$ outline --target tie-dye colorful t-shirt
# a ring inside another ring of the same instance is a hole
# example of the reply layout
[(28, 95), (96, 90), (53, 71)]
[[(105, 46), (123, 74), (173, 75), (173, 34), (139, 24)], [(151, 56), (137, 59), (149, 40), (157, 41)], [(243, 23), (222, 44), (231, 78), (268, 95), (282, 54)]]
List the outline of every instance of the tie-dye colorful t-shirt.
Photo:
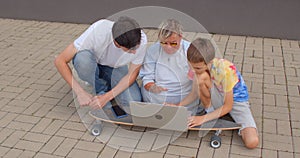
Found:
[(230, 91), (233, 90), (234, 100), (234, 101), (239, 102), (248, 101), (248, 90), (246, 85), (240, 73), (236, 68), (234, 64), (229, 61), (228, 60), (215, 58), (216, 59), (213, 59), (211, 68), (210, 72), (211, 78), (214, 84), (220, 92), (224, 92), (225, 93)]

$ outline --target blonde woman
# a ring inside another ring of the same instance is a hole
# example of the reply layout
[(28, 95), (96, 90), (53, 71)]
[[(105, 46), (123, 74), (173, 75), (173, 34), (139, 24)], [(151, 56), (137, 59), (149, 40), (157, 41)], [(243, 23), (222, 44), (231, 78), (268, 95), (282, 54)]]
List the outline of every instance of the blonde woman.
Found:
[[(160, 103), (164, 103), (164, 102), (176, 104), (180, 102), (192, 89), (192, 81), (187, 78), (189, 68), (187, 58), (187, 50), (190, 44), (191, 43), (183, 39), (182, 34), (182, 28), (181, 24), (177, 21), (173, 19), (169, 19), (161, 23), (159, 27), (158, 42), (155, 43), (148, 48), (146, 54), (143, 65), (140, 72), (140, 76), (142, 79), (143, 85), (141, 89), (144, 102)], [(196, 102), (188, 106), (191, 110), (192, 108), (197, 102)]]

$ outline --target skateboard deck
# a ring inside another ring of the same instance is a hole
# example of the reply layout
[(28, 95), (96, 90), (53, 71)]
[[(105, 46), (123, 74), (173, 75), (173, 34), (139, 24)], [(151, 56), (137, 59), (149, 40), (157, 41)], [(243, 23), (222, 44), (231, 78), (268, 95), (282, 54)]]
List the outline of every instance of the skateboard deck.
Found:
[[(221, 145), (221, 139), (219, 136), (222, 130), (231, 130), (240, 129), (241, 127), (240, 125), (234, 122), (218, 118), (220, 119), (213, 120), (205, 123), (199, 126), (198, 126), (186, 129), (188, 130), (201, 131), (217, 131), (214, 133), (216, 134), (211, 137), (210, 146), (215, 149), (219, 148)], [(124, 117), (120, 118), (115, 117), (111, 109), (99, 109), (101, 110), (97, 110), (89, 111), (89, 115), (97, 120), (98, 120), (115, 124), (122, 125), (134, 126), (131, 115), (129, 115), (129, 114)], [(100, 135), (102, 129), (101, 124), (95, 124), (91, 130), (92, 135), (96, 136)], [(147, 128), (147, 125), (143, 126)]]
[[(113, 113), (110, 109), (101, 109), (99, 110), (94, 110), (89, 112), (89, 115), (97, 120), (98, 120), (115, 124), (124, 125), (134, 126), (134, 124), (132, 120), (131, 115), (128, 115), (122, 118), (116, 118)], [(241, 127), (240, 125), (232, 121), (230, 121), (223, 119), (217, 119), (205, 123), (199, 126), (188, 128), (188, 130), (210, 130), (214, 131), (221, 130), (229, 130), (240, 129)]]

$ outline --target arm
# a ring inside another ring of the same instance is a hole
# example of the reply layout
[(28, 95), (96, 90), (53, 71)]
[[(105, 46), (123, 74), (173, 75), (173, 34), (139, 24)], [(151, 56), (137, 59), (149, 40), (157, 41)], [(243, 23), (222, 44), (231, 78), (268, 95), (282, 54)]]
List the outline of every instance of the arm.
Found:
[(206, 122), (211, 120), (216, 119), (225, 115), (231, 111), (232, 110), (233, 102), (233, 92), (232, 90), (226, 93), (225, 92), (225, 97), (224, 104), (219, 108), (212, 112), (202, 116), (196, 116), (190, 117), (189, 122), (189, 126), (192, 127), (200, 125)]
[(180, 103), (176, 104), (164, 103), (164, 105), (173, 106), (185, 106), (191, 103), (197, 99), (198, 99), (198, 91), (197, 93), (198, 87), (197, 83), (194, 79), (193, 82), (193, 84), (191, 92), (183, 99), (182, 99)]
[(167, 89), (156, 85), (155, 82), (155, 73), (158, 59), (160, 54), (160, 50), (161, 48), (159, 43), (155, 43), (147, 49), (146, 55), (144, 59), (144, 63), (142, 67), (140, 73), (140, 77), (142, 78), (144, 89), (153, 93), (159, 93), (162, 91), (167, 91)]
[(76, 94), (78, 98), (78, 101), (81, 106), (86, 105), (88, 105), (91, 100), (92, 96), (83, 90), (83, 88), (79, 85), (77, 81), (73, 79), (73, 76), (70, 68), (68, 64), (73, 58), (77, 52), (76, 48), (74, 46), (72, 42), (63, 52), (62, 52), (56, 57), (54, 63), (58, 71), (64, 79), (74, 91)]
[(197, 81), (198, 80), (194, 79), (192, 85), (193, 83), (192, 88), (191, 92), (177, 105), (180, 106), (184, 106), (189, 104), (196, 100), (198, 97), (198, 91), (197, 93), (198, 87)]
[(128, 72), (119, 82), (113, 89), (106, 93), (102, 95), (95, 96), (90, 104), (92, 107), (96, 108), (100, 107), (101, 108), (106, 105), (106, 103), (113, 99), (113, 98), (121, 93), (131, 85), (134, 83), (139, 73), (139, 71), (141, 67), (141, 65), (137, 65), (130, 63), (129, 67)]

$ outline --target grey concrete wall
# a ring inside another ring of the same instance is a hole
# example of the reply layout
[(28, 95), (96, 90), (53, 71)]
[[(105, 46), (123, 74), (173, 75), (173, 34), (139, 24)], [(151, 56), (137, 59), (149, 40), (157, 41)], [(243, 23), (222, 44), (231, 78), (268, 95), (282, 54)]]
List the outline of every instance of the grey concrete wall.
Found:
[(184, 0), (150, 0), (146, 1), (140, 0), (0, 0), (0, 17), (5, 18), (24, 19), (50, 21), (81, 23), (91, 23), (101, 18), (105, 18), (120, 11), (135, 7), (144, 6), (161, 6), (176, 9), (189, 15), (201, 23), (209, 32), (214, 33), (237, 35), (242, 35), (277, 38), (288, 39), (295, 39), (300, 40), (300, 1), (298, 0)]

